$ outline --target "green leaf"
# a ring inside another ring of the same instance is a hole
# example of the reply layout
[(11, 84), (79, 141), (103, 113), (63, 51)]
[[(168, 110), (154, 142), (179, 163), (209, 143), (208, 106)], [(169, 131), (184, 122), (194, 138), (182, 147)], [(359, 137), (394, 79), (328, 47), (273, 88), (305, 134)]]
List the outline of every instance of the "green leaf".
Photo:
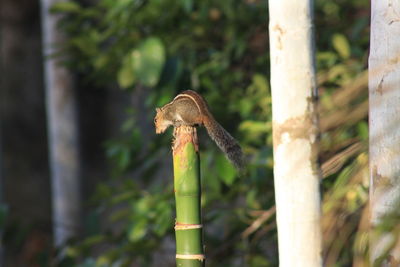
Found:
[(112, 213), (113, 214), (109, 216), (111, 222), (116, 222), (124, 220), (128, 218), (131, 214), (131, 210), (129, 209), (120, 209), (122, 210), (118, 210)]
[(268, 81), (266, 77), (263, 75), (259, 74), (255, 74), (253, 77), (253, 83), (259, 91), (263, 93), (267, 93), (269, 89)]
[(123, 191), (122, 193), (114, 194), (110, 199), (110, 200), (112, 204), (116, 204), (128, 201), (132, 199), (135, 195), (134, 192), (128, 191)]
[(250, 266), (267, 267), (273, 265), (269, 263), (267, 259), (264, 258), (266, 257), (259, 255), (257, 255), (250, 258), (250, 262), (249, 266)]
[(262, 208), (260, 204), (257, 199), (257, 193), (255, 189), (251, 189), (253, 190), (248, 191), (246, 195), (246, 203), (249, 208), (256, 209), (260, 209)]
[(133, 51), (132, 54), (133, 67), (135, 76), (140, 80), (142, 84), (151, 87), (156, 85), (159, 80), (165, 61), (165, 49), (160, 39), (153, 37), (147, 39), (140, 45), (138, 49)]
[(173, 222), (172, 221), (172, 214), (171, 205), (164, 201), (158, 204), (157, 209), (157, 216), (155, 222), (154, 232), (159, 236), (163, 236), (167, 231), (167, 230), (171, 228)]
[(336, 192), (337, 193), (341, 194), (344, 192), (340, 192), (340, 189), (344, 188), (345, 184), (346, 185), (351, 174), (353, 169), (353, 166), (348, 166), (342, 170), (336, 180), (334, 184), (334, 188), (337, 189)]
[(332, 43), (334, 48), (342, 58), (346, 59), (350, 57), (350, 54), (351, 52), (349, 43), (347, 39), (344, 35), (340, 34), (334, 34), (332, 38)]
[(181, 0), (181, 3), (186, 13), (190, 13), (193, 9), (193, 0)]
[(343, 64), (338, 64), (330, 68), (330, 70), (328, 72), (328, 80), (331, 81), (332, 81), (338, 78), (348, 72), (348, 68)]
[(70, 257), (74, 258), (78, 256), (80, 253), (80, 252), (78, 247), (71, 246), (67, 246), (63, 249), (65, 250), (65, 254)]
[(145, 40), (135, 49), (125, 56), (122, 66), (118, 73), (117, 77), (120, 87), (127, 88), (133, 85), (137, 81), (141, 82), (143, 85), (151, 87), (155, 86), (159, 81), (166, 59), (165, 50), (164, 46), (159, 38), (152, 37)]
[(135, 81), (134, 70), (132, 64), (132, 60), (131, 55), (127, 55), (124, 59), (122, 66), (119, 71), (117, 75), (117, 80), (120, 87), (124, 89), (131, 87), (134, 83)]
[(135, 216), (136, 215), (148, 215), (152, 208), (152, 197), (149, 195), (147, 195), (142, 197), (133, 203), (133, 208)]
[(78, 37), (70, 39), (70, 41), (69, 41), (72, 47), (79, 50), (84, 54), (85, 54), (88, 56), (93, 56), (97, 54), (98, 52), (97, 46), (94, 40), (87, 36), (86, 36), (83, 35)]
[(220, 178), (224, 183), (228, 185), (232, 185), (236, 178), (236, 171), (232, 164), (222, 155), (218, 155), (216, 159), (216, 164), (217, 172)]
[(81, 9), (80, 5), (78, 3), (70, 1), (66, 1), (64, 2), (60, 2), (56, 3), (51, 6), (50, 11), (52, 13), (58, 13), (56, 12), (65, 13), (76, 13), (80, 11)]
[(138, 241), (139, 239), (143, 238), (143, 237), (146, 233), (147, 220), (146, 219), (142, 219), (137, 221), (130, 227), (130, 228), (128, 232), (128, 239), (132, 242)]
[(129, 148), (125, 148), (121, 149), (118, 160), (118, 165), (121, 169), (125, 169), (129, 164), (131, 159), (131, 156)]
[(368, 124), (364, 121), (362, 121), (358, 123), (357, 126), (358, 135), (360, 136), (362, 140), (368, 140), (369, 133), (368, 128)]
[(104, 241), (105, 240), (105, 236), (101, 234), (96, 234), (98, 235), (94, 235), (87, 238), (82, 242), (82, 245), (87, 246), (93, 246)]
[(245, 121), (244, 121), (240, 124), (239, 129), (241, 131), (247, 131), (250, 133), (269, 133), (267, 132), (271, 131), (271, 124), (263, 121), (255, 121), (247, 120)]
[[(133, 129), (135, 129), (132, 131), (139, 133), (137, 134), (141, 134), (137, 131), (135, 130), (138, 130), (133, 128), (137, 125), (136, 124), (136, 120), (133, 118), (129, 118), (124, 122), (123, 123), (121, 127), (122, 132), (128, 132), (132, 130)], [(140, 139), (140, 136), (139, 137)]]
[(335, 64), (337, 60), (338, 56), (336, 53), (332, 52), (318, 52), (316, 57), (318, 65), (321, 65), (322, 63), (329, 67)]

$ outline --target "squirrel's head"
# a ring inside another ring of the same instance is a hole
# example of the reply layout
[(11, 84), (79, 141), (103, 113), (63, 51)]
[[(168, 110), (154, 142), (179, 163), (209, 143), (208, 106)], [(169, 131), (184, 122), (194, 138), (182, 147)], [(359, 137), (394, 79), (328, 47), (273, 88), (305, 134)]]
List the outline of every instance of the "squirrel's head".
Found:
[(156, 115), (154, 119), (154, 122), (157, 135), (158, 134), (165, 132), (167, 128), (171, 125), (172, 125), (172, 122), (171, 122), (165, 118), (163, 110), (160, 108), (156, 108)]

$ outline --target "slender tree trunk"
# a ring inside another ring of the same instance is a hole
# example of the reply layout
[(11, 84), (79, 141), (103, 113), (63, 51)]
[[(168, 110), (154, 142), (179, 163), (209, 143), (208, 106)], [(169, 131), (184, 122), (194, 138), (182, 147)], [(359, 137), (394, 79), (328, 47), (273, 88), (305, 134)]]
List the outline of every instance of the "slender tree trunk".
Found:
[(43, 52), (45, 59), (45, 82), (49, 145), (51, 176), (52, 181), (53, 225), (54, 242), (56, 246), (61, 246), (70, 238), (76, 236), (79, 226), (81, 203), (79, 171), (79, 160), (77, 126), (77, 111), (72, 74), (64, 67), (60, 63), (60, 58), (48, 57), (56, 51), (56, 46), (65, 42), (65, 38), (57, 27), (59, 16), (49, 13), (49, 8), (58, 0), (41, 0), (43, 45)]
[(269, 27), (271, 59), (271, 78), (273, 109), (274, 175), (276, 200), (279, 254), (280, 266), (297, 267), (302, 266), (307, 267), (322, 266), (321, 256), (320, 195), (319, 189), (320, 169), (317, 162), (318, 152), (318, 122), (316, 110), (317, 91), (315, 73), (313, 29), (313, 1), (281, 0), (269, 0), (269, 14), (270, 18)]
[[(400, 186), (400, 61), (400, 2), (389, 0), (371, 0), (371, 30), (369, 64), (369, 116), (370, 138), (369, 142), (370, 148), (370, 199), (372, 228), (381, 223), (383, 216), (388, 215), (399, 208)], [(378, 234), (371, 232), (370, 250), (371, 266), (400, 266), (400, 242), (393, 232)]]

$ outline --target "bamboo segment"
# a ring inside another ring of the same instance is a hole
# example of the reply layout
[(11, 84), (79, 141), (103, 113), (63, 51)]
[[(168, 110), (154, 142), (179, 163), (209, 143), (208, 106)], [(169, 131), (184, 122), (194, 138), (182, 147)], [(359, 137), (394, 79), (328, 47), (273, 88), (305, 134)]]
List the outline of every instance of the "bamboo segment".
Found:
[(205, 258), (203, 252), (201, 214), (201, 208), (200, 204), (201, 194), (200, 171), (199, 164), (198, 146), (196, 128), (185, 126), (181, 126), (175, 129), (175, 139), (173, 147), (174, 183), (176, 206), (176, 222), (175, 226), (176, 240), (176, 265), (181, 267), (204, 266)]

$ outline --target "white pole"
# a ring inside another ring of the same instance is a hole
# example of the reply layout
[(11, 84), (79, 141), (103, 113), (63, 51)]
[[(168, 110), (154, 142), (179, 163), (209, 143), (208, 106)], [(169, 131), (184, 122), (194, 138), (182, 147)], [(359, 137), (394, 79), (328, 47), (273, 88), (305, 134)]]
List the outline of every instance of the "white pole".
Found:
[(54, 245), (61, 246), (70, 238), (76, 235), (79, 228), (81, 197), (79, 175), (79, 163), (77, 117), (76, 101), (72, 74), (64, 67), (60, 63), (60, 58), (50, 57), (56, 50), (56, 46), (65, 43), (65, 37), (57, 28), (57, 24), (59, 20), (59, 15), (49, 14), (49, 8), (58, 0), (41, 0), (43, 45), (46, 100), (48, 127), (48, 131), (51, 177), (52, 183), (53, 225)]
[[(400, 2), (388, 0), (371, 0), (371, 23), (369, 69), (369, 121), (370, 137), (369, 141), (370, 153), (370, 191), (371, 223), (373, 227), (380, 223), (383, 216), (391, 213), (399, 205), (400, 197), (400, 73)], [(397, 238), (397, 246), (390, 250), (391, 245), (396, 243), (396, 236), (390, 232), (377, 236), (372, 235), (370, 251), (371, 265), (381, 256), (385, 256), (380, 266), (392, 266), (400, 264), (400, 244)]]
[(313, 1), (283, 0), (269, 0), (269, 21), (271, 77), (273, 116), (274, 154), (274, 175), (276, 200), (279, 252), (280, 266), (291, 267), (311, 267), (322, 266), (321, 230), (320, 221), (320, 194), (319, 190), (320, 178), (320, 169), (317, 162), (318, 152), (318, 122), (315, 103), (317, 94), (315, 73), (313, 27)]

